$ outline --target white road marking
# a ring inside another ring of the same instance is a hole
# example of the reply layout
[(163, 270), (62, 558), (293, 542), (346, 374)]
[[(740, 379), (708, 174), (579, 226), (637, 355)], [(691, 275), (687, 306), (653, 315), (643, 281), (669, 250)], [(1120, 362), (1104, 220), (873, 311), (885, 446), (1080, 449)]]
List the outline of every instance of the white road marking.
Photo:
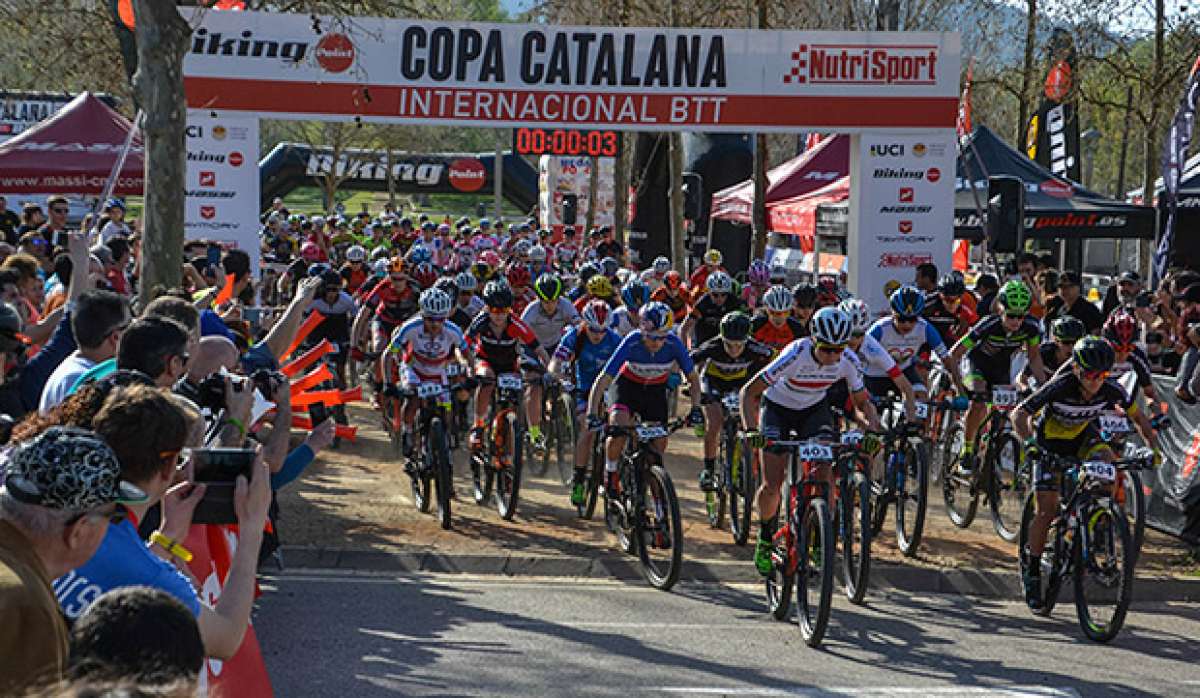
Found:
[(651, 689), (658, 692), (685, 695), (756, 696), (794, 696), (813, 698), (832, 698), (836, 696), (868, 696), (886, 698), (897, 696), (978, 696), (986, 698), (1079, 698), (1080, 694), (1072, 689), (1059, 689), (1035, 686), (990, 687), (974, 686), (898, 687), (839, 687), (782, 689), (761, 687), (707, 687), (663, 686)]

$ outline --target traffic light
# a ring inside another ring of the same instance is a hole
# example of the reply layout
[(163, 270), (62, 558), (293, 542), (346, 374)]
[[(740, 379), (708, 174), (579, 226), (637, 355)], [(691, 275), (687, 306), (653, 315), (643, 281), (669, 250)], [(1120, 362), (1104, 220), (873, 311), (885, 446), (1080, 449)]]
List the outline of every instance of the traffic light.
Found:
[(684, 218), (693, 221), (699, 220), (702, 212), (702, 206), (703, 180), (700, 174), (693, 172), (684, 172), (682, 176), (683, 182), (683, 192)]
[(1009, 176), (993, 176), (988, 179), (988, 201), (984, 227), (990, 250), (994, 252), (1007, 253), (1016, 253), (1023, 238), (1025, 194), (1023, 180)]
[(576, 194), (564, 194), (562, 201), (562, 224), (568, 226), (576, 225), (578, 197)]

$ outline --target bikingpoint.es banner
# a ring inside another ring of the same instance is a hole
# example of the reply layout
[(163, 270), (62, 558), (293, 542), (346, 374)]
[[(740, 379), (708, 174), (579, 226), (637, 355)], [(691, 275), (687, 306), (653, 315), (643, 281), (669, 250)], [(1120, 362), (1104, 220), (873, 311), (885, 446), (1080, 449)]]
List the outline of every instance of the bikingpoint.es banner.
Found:
[(189, 108), (270, 113), (309, 119), (361, 118), (372, 121), (490, 126), (543, 126), (602, 127), (632, 130), (774, 131), (811, 130), (850, 132), (953, 127), (956, 118), (961, 50), (958, 33), (818, 32), (719, 29), (568, 27), (527, 24), (485, 24), (366, 18), (339, 21), (310, 15), (189, 10), (195, 28), (183, 68)]
[(245, 250), (251, 256), (251, 268), (257, 274), (260, 258), (259, 225), (259, 120), (256, 116), (225, 114), (215, 117), (205, 111), (189, 111), (186, 130), (187, 164), (185, 186), (185, 236), (189, 239), (201, 239), (221, 242), (225, 247)]

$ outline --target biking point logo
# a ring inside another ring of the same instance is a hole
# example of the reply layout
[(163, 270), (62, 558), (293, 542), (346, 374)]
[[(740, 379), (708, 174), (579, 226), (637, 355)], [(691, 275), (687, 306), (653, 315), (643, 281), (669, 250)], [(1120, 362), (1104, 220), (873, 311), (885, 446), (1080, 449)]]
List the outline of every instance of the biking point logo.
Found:
[(930, 45), (920, 46), (885, 45), (866, 47), (859, 45), (822, 44), (800, 44), (790, 55), (793, 67), (781, 77), (784, 84), (839, 84), (935, 86), (938, 54), (938, 47)]

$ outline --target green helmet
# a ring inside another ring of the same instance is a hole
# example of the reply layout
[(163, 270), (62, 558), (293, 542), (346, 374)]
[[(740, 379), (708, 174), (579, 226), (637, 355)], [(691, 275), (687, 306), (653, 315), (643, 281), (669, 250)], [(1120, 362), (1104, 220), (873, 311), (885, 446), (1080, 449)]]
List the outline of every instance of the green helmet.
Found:
[(1003, 310), (1021, 314), (1027, 313), (1032, 302), (1032, 295), (1024, 282), (1017, 280), (1010, 280), (1000, 290), (998, 294), (998, 301)]

